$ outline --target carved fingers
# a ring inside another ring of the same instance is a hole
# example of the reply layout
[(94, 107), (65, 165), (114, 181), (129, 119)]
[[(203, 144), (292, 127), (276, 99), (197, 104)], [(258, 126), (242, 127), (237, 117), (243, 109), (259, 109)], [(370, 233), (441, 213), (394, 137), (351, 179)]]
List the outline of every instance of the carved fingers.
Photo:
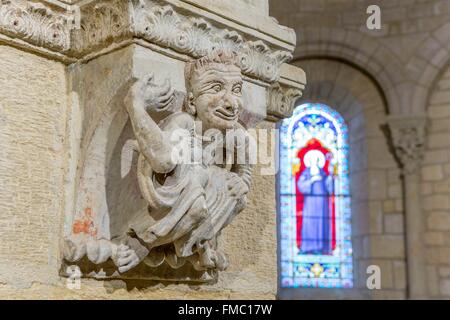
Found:
[(120, 244), (118, 248), (117, 254), (115, 258), (115, 263), (118, 267), (119, 272), (122, 273), (126, 272), (133, 268), (139, 264), (141, 260), (138, 256), (135, 250), (124, 244)]
[(170, 79), (166, 79), (162, 84), (158, 84), (155, 80), (154, 74), (152, 72), (139, 80), (134, 77), (130, 82), (130, 88), (124, 101), (127, 108), (133, 107), (136, 102), (142, 105), (149, 111), (155, 110), (156, 111), (161, 111), (166, 109), (175, 99), (174, 90), (171, 85)]
[(248, 185), (244, 182), (242, 178), (236, 174), (232, 173), (227, 178), (227, 185), (229, 193), (232, 197), (240, 198), (241, 197), (247, 194), (249, 191)]
[(141, 99), (144, 103), (147, 109), (148, 110), (152, 110), (161, 111), (168, 107), (174, 100), (174, 90), (171, 85), (170, 79), (166, 79), (163, 84), (157, 84), (154, 77), (153, 72), (145, 77), (137, 84), (140, 88), (139, 92), (136, 98)]
[(155, 107), (159, 108), (161, 109), (166, 107), (172, 103), (174, 99), (174, 90), (171, 85), (170, 79), (166, 79), (163, 85), (159, 87), (159, 91), (155, 91), (157, 92), (156, 103)]

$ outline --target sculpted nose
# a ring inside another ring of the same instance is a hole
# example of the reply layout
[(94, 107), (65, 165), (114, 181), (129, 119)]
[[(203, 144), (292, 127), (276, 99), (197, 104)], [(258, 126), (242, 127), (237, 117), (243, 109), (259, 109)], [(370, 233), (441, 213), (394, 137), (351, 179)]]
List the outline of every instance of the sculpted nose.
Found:
[(227, 111), (232, 112), (234, 112), (235, 106), (236, 104), (234, 99), (231, 95), (227, 93), (224, 97), (224, 107)]
[(233, 105), (229, 102), (225, 104), (225, 109), (228, 111), (233, 112), (234, 110), (234, 109)]

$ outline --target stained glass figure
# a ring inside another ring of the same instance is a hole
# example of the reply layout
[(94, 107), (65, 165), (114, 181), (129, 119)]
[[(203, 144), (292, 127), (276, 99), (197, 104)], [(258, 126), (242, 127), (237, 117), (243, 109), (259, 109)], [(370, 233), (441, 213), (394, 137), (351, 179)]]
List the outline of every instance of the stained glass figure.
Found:
[(347, 127), (342, 117), (335, 111), (323, 104), (303, 104), (295, 109), (292, 117), (283, 121), (280, 128), (280, 168), (278, 184), (279, 190), (279, 205), (281, 240), (281, 287), (351, 288), (353, 284), (351, 229), (351, 217), (348, 163), (348, 138)]

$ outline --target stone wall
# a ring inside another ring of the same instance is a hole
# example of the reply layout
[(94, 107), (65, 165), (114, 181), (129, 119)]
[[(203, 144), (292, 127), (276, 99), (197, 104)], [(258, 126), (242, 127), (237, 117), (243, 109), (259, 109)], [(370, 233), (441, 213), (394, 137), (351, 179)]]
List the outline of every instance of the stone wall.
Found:
[[(448, 167), (450, 159), (448, 153), (448, 121), (449, 93), (448, 66), (450, 62), (450, 2), (445, 0), (383, 0), (377, 1), (299, 0), (270, 1), (270, 13), (282, 23), (296, 29), (298, 44), (294, 55), (298, 65), (303, 66), (318, 58), (314, 71), (309, 71), (313, 77), (322, 64), (327, 67), (332, 60), (353, 66), (370, 77), (380, 93), (385, 106), (385, 115), (395, 115), (407, 117), (414, 115), (420, 117), (427, 113), (430, 122), (427, 139), (427, 148), (424, 158), (421, 177), (423, 211), (421, 215), (426, 229), (423, 235), (428, 264), (427, 272), (422, 273), (428, 284), (428, 295), (437, 298), (449, 298), (448, 266), (450, 253), (447, 231), (449, 226), (448, 212), (449, 208)], [(408, 295), (409, 286), (406, 277), (404, 250), (401, 239), (407, 238), (403, 205), (415, 200), (406, 198), (401, 182), (399, 166), (392, 163), (385, 173), (386, 183), (385, 187), (373, 181), (373, 175), (365, 183), (370, 191), (376, 184), (378, 192), (386, 195), (373, 203), (374, 212), (380, 212), (372, 216), (371, 241), (372, 251), (366, 251), (382, 265), (383, 285), (390, 293), (374, 292), (375, 296), (390, 298), (401, 298)], [(381, 9), (382, 30), (369, 30), (366, 26), (367, 15), (366, 10), (370, 4), (378, 4)], [(369, 162), (372, 156), (375, 163), (392, 156), (393, 151), (391, 147), (383, 152), (377, 152), (380, 146), (367, 148)], [(377, 117), (367, 117), (366, 126), (381, 126), (385, 120)], [(329, 90), (330, 83), (323, 83), (314, 90), (320, 92)], [(334, 68), (321, 72), (330, 74), (332, 84), (336, 82)], [(392, 147), (392, 141), (388, 136), (385, 143), (379, 141)], [(354, 241), (356, 253), (359, 245), (359, 240)]]
[[(355, 0), (342, 1), (338, 0), (285, 0), (270, 2), (270, 14), (275, 17), (282, 23), (294, 29), (297, 35), (297, 46), (293, 59), (314, 56), (339, 58), (352, 63), (368, 72), (382, 89), (388, 104), (388, 109), (391, 114), (395, 114), (415, 112), (419, 113), (424, 112), (429, 91), (439, 73), (450, 59), (450, 3), (446, 0), (383, 0), (375, 1), (365, 0), (361, 1)], [(380, 5), (382, 30), (369, 30), (366, 26), (367, 15), (366, 10), (370, 4)]]
[(0, 196), (0, 217), (1, 251), (0, 278), (1, 286), (12, 286), (21, 288), (37, 284), (53, 283), (57, 280), (60, 261), (59, 244), (63, 217), (61, 213), (64, 207), (64, 167), (66, 163), (65, 135), (67, 114), (66, 77), (64, 65), (8, 46), (0, 45)]
[(450, 182), (450, 142), (449, 138), (450, 132), (450, 68), (447, 68), (442, 74), (435, 86), (430, 98), (430, 104), (428, 108), (429, 132), (425, 157), (423, 162), (421, 191), (422, 195), (424, 212), (426, 216), (426, 227), (425, 239), (428, 267), (428, 279), (430, 294), (434, 297), (450, 298)]
[[(350, 149), (349, 160), (351, 184), (352, 233), (354, 267), (354, 289), (279, 289), (280, 298), (318, 299), (327, 299), (336, 298), (340, 299), (353, 298), (401, 299), (405, 297), (406, 277), (403, 221), (404, 217), (400, 173), (397, 163), (390, 152), (383, 128), (386, 118), (385, 106), (381, 94), (371, 79), (357, 69), (338, 61), (315, 59), (309, 59), (298, 62), (309, 75), (308, 85), (302, 98), (297, 104), (313, 102), (323, 103), (338, 111), (344, 118), (349, 128), (349, 141)], [(366, 271), (368, 265), (378, 265), (381, 270), (381, 290), (367, 290), (366, 282), (368, 275)]]

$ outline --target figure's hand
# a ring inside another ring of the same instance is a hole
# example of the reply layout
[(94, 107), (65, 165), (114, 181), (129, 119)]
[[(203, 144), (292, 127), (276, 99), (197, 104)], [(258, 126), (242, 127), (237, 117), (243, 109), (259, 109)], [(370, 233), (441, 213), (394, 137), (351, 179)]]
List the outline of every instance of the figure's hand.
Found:
[(242, 197), (248, 193), (249, 189), (247, 185), (240, 176), (232, 172), (231, 171), (229, 175), (227, 178), (227, 185), (229, 193), (232, 197), (234, 197), (238, 199)]
[(153, 73), (152, 73), (142, 78), (144, 79), (139, 80), (132, 85), (125, 100), (127, 105), (133, 105), (133, 102), (137, 102), (142, 104), (148, 111), (151, 110), (161, 111), (168, 107), (172, 103), (174, 99), (174, 90), (172, 87), (169, 79), (166, 79), (164, 83), (160, 85), (156, 83), (154, 77)]
[(116, 256), (115, 254), (114, 261), (115, 263), (118, 268), (119, 272), (122, 273), (126, 272), (133, 268), (139, 264), (141, 260), (138, 256), (135, 250), (124, 244), (122, 244), (118, 246)]
[(312, 177), (311, 178), (310, 182), (312, 183), (317, 181), (321, 181), (322, 180), (322, 176), (320, 175), (316, 175)]

